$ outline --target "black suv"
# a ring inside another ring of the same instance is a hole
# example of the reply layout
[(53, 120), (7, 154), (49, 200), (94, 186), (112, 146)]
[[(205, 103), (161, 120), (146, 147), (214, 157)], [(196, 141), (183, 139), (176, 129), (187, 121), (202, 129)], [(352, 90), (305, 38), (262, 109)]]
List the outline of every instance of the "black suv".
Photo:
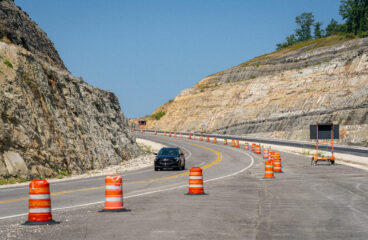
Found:
[(161, 170), (164, 169), (171, 169), (184, 170), (185, 168), (185, 157), (182, 150), (180, 148), (176, 147), (164, 147), (155, 155), (157, 155), (154, 162), (154, 167), (155, 171)]

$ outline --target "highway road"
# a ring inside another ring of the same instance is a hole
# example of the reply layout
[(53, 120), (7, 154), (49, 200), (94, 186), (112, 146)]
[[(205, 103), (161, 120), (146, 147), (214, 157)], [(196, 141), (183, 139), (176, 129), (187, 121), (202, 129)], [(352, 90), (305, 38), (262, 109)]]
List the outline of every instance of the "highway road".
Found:
[[(138, 137), (160, 142), (166, 145), (183, 147), (187, 160), (187, 171), (154, 171), (150, 168), (122, 174), (124, 185), (124, 205), (132, 211), (119, 213), (97, 212), (103, 208), (104, 192), (104, 177), (93, 177), (86, 179), (65, 181), (51, 184), (53, 215), (53, 220), (61, 222), (57, 225), (43, 226), (26, 226), (22, 225), (26, 220), (28, 187), (10, 187), (0, 189), (0, 239), (212, 239), (368, 239), (368, 172), (343, 165), (310, 167), (310, 158), (281, 152), (284, 173), (277, 174), (275, 179), (263, 179), (264, 163), (262, 157), (245, 150), (222, 145), (191, 140), (158, 136), (147, 133), (138, 135)], [(198, 196), (186, 196), (188, 180), (188, 169), (193, 166), (201, 166), (204, 170), (204, 187), (208, 195)]]

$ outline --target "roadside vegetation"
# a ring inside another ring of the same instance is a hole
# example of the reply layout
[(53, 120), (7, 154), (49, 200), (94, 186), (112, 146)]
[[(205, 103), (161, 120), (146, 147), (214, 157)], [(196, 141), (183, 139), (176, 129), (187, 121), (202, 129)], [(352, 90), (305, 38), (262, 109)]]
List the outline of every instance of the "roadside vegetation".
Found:
[(165, 112), (157, 112), (159, 113), (152, 114), (151, 117), (152, 119), (159, 120), (167, 113)]
[[(305, 43), (301, 45), (307, 45), (312, 43), (310, 41), (335, 35), (339, 36), (343, 40), (348, 40), (357, 37), (364, 37), (368, 36), (368, 0), (341, 0), (339, 12), (345, 22), (340, 24), (333, 18), (324, 30), (322, 27), (323, 23), (315, 20), (312, 12), (305, 12), (295, 18), (297, 26), (294, 33), (286, 37), (286, 41), (276, 45), (278, 51), (279, 50), (298, 45), (297, 49), (302, 46), (298, 44)], [(336, 42), (335, 44), (340, 42)]]

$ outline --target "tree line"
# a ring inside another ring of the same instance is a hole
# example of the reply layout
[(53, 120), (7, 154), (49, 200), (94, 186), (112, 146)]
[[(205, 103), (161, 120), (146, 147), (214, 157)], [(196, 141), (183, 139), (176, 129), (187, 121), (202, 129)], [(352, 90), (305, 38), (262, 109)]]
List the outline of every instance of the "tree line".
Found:
[(305, 12), (300, 15), (296, 17), (295, 21), (297, 25), (294, 33), (286, 37), (286, 41), (282, 43), (276, 44), (277, 50), (278, 50), (294, 45), (298, 43), (310, 40), (329, 36), (340, 33), (352, 34), (357, 36), (362, 37), (368, 36), (368, 0), (341, 0), (340, 3), (339, 13), (342, 17), (345, 22), (340, 24), (333, 18), (324, 30), (322, 27), (322, 23), (314, 19), (312, 12)]

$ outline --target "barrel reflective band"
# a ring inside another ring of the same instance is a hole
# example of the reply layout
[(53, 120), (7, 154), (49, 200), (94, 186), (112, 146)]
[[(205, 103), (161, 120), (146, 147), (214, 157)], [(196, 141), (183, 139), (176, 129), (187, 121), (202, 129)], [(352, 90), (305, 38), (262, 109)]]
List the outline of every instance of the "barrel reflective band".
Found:
[(122, 187), (121, 186), (111, 185), (107, 185), (106, 184), (105, 189), (121, 189)]
[(50, 195), (48, 194), (30, 194), (29, 197), (29, 199), (50, 199)]
[(202, 179), (202, 176), (190, 176), (189, 179)]
[(51, 209), (49, 208), (29, 208), (29, 213), (47, 213), (51, 212)]
[(189, 185), (189, 187), (198, 188), (202, 188), (204, 186), (202, 185)]
[(122, 201), (122, 197), (107, 197), (106, 196), (105, 201), (109, 202)]
[(268, 167), (272, 168), (274, 166), (272, 165), (266, 165), (266, 167)]
[(273, 171), (265, 171), (265, 173), (273, 173)]

